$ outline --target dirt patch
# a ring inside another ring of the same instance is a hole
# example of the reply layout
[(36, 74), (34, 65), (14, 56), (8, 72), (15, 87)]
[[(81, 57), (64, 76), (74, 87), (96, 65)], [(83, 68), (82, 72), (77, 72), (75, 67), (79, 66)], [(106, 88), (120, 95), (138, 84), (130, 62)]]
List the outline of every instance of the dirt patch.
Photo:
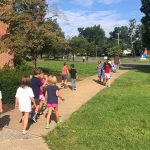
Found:
[(15, 108), (14, 105), (15, 104), (3, 104), (3, 112), (1, 113), (3, 113), (13, 110)]

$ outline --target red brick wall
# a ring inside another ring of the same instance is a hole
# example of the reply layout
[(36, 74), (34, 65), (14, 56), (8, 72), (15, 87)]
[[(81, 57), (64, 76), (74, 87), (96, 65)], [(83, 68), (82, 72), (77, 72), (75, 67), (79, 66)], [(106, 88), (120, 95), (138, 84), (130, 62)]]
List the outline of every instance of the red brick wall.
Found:
[[(0, 68), (1, 68), (5, 65), (13, 66), (13, 54), (8, 51), (8, 52), (3, 53), (5, 52), (1, 53), (0, 54)], [(1, 37), (1, 36), (5, 34), (7, 29), (7, 25), (2, 22), (0, 22), (0, 39)]]

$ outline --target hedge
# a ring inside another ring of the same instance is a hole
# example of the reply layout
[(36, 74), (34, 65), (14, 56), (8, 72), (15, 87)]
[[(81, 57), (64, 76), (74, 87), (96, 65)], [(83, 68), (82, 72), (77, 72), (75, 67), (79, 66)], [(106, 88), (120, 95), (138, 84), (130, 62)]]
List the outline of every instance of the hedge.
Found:
[(0, 90), (2, 91), (3, 99), (3, 103), (6, 104), (13, 104), (15, 101), (15, 96), (17, 88), (19, 87), (22, 76), (27, 75), (28, 75), (32, 74), (33, 70), (34, 69), (28, 66), (21, 66), (14, 69), (6, 68), (1, 69), (0, 72), (0, 82), (1, 88)]

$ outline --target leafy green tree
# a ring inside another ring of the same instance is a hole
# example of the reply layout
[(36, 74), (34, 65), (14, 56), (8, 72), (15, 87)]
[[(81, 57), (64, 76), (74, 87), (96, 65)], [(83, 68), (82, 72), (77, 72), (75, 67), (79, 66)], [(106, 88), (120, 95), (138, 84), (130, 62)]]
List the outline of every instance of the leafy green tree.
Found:
[(85, 54), (87, 55), (92, 48), (93, 44), (93, 43), (88, 42), (86, 38), (74, 36), (70, 41), (69, 44), (70, 42), (71, 53), (73, 56), (73, 61), (74, 59), (74, 55), (78, 53), (86, 55)]
[[(101, 27), (100, 25), (94, 25), (93, 27), (79, 28), (78, 29), (79, 33), (79, 37), (83, 37), (87, 39), (89, 43), (93, 43), (95, 46), (94, 45), (95, 49), (97, 46), (97, 50), (98, 50), (100, 51), (105, 44), (106, 41), (105, 32)], [(90, 53), (93, 53), (93, 49), (92, 48)]]
[(123, 54), (121, 45), (118, 45), (114, 46), (110, 48), (109, 47), (107, 53), (108, 55), (109, 56), (114, 56), (118, 55), (119, 56)]
[(144, 13), (144, 15), (142, 19), (141, 20), (141, 21), (143, 25), (142, 37), (144, 46), (148, 48), (149, 50), (150, 48), (150, 0), (141, 0), (142, 5), (140, 10), (141, 10), (142, 13)]
[(115, 27), (114, 30), (115, 31), (110, 32), (110, 39), (113, 43), (118, 44), (124, 45), (122, 46), (125, 48), (127, 48), (129, 45), (128, 30), (129, 30), (127, 26), (123, 26), (119, 27)]
[(7, 31), (7, 34), (3, 36), (2, 41), (6, 44), (7, 48), (11, 49), (13, 50), (15, 59), (14, 60), (15, 65), (21, 64), (23, 60), (27, 57), (31, 57), (36, 67), (36, 63), (38, 56), (43, 54), (44, 53), (45, 53), (51, 54), (59, 56), (58, 55), (64, 48), (66, 44), (66, 41), (63, 33), (56, 20), (52, 20), (51, 18), (45, 18), (47, 11), (48, 7), (46, 3), (46, 0), (25, 0), (19, 1), (21, 0), (17, 0), (12, 3), (12, 1), (8, 2), (2, 2), (2, 4), (1, 8), (7, 5), (9, 6), (10, 5), (9, 11), (2, 11), (4, 12), (0, 14), (1, 15), (0, 20), (9, 25), (9, 27)]
[[(24, 58), (27, 54), (32, 54), (33, 59), (36, 61), (38, 54), (44, 43), (42, 39), (41, 25), (44, 21), (44, 18), (46, 14), (47, 8), (46, 2), (42, 0), (29, 0), (31, 1), (26, 0), (18, 1), (17, 0), (9, 4), (11, 6), (9, 10), (9, 14), (8, 12), (4, 12), (1, 16), (1, 21), (2, 21), (10, 26), (9, 27), (6, 35), (4, 35), (2, 40), (4, 40), (5, 41), (8, 48), (13, 50), (14, 51), (15, 61), (14, 60), (15, 65), (20, 64)], [(8, 3), (3, 2), (3, 5), (8, 5)]]

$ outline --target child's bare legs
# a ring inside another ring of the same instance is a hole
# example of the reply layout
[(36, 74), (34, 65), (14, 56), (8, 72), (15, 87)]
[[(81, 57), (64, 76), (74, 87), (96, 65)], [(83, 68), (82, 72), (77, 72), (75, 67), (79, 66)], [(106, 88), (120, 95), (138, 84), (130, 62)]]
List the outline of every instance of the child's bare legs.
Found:
[(49, 107), (48, 110), (47, 118), (47, 122), (46, 123), (48, 127), (50, 123), (50, 119), (52, 111), (52, 107)]
[(58, 107), (59, 106), (55, 107), (55, 112), (57, 124), (59, 121), (59, 116)]
[(23, 130), (23, 134), (26, 134), (26, 130), (28, 125), (29, 113), (30, 112), (23, 112), (22, 116), (22, 120)]
[(110, 78), (106, 79), (106, 86), (109, 87), (110, 87)]
[(67, 87), (67, 78), (64, 82), (64, 87)]
[(40, 106), (38, 102), (35, 109), (35, 112), (32, 119), (34, 122), (38, 122), (37, 121), (36, 118), (37, 120), (37, 115), (39, 111)]
[(39, 107), (40, 113), (42, 113), (43, 101), (44, 100), (40, 100), (40, 101)]

